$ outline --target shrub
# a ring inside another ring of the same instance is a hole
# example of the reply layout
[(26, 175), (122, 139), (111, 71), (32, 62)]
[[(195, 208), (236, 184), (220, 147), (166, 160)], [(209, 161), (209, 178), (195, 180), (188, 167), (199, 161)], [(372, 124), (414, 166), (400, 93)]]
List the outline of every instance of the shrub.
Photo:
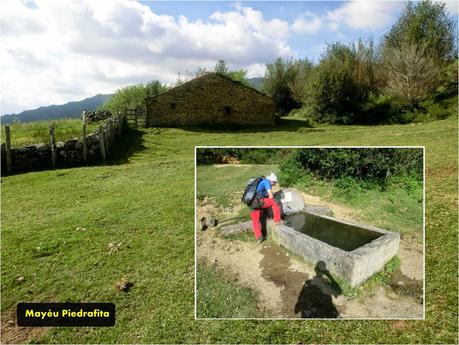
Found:
[(367, 102), (362, 106), (362, 111), (357, 118), (357, 122), (369, 124), (391, 123), (398, 122), (397, 118), (402, 110), (401, 106), (390, 97), (386, 95), (380, 94), (371, 93), (368, 98)]
[(276, 105), (278, 114), (282, 116), (287, 114), (293, 109), (301, 107), (301, 99), (303, 95), (303, 90), (309, 73), (312, 68), (312, 64), (307, 60), (298, 60), (296, 61), (279, 58), (273, 63), (267, 65), (264, 80), (264, 91), (272, 98)]
[(385, 186), (391, 176), (407, 175), (422, 181), (423, 169), (422, 150), (409, 148), (404, 149), (345, 148), (313, 149), (308, 148), (306, 149), (297, 149), (285, 160), (280, 164), (280, 172), (285, 178), (285, 182), (290, 185), (297, 183), (305, 175), (309, 173), (321, 179), (336, 181), (337, 186), (344, 189), (351, 189), (355, 187), (354, 181), (360, 181), (366, 185), (373, 184), (377, 184), (381, 186)]
[(310, 109), (310, 113), (316, 121), (345, 124), (357, 122), (363, 105), (367, 100), (369, 95), (375, 88), (375, 54), (372, 42), (365, 43), (361, 40), (356, 43), (348, 46), (338, 42), (329, 45), (318, 66), (312, 71), (306, 88), (305, 103)]

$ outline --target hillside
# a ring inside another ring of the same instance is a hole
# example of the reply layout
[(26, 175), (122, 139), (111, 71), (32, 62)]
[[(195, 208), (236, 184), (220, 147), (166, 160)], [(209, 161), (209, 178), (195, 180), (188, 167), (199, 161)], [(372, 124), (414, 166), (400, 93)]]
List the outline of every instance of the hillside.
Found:
[[(308, 128), (299, 121), (291, 120), (274, 129), (255, 131), (217, 131), (165, 128), (153, 128), (131, 132), (120, 146), (117, 159), (105, 165), (35, 172), (2, 177), (2, 264), (9, 269), (2, 270), (2, 342), (55, 343), (360, 343), (373, 343), (381, 339), (388, 343), (457, 343), (457, 119), (452, 117), (446, 120), (412, 125), (374, 126), (323, 126)], [(326, 322), (245, 321), (194, 320), (194, 253), (194, 145), (251, 145), (268, 140), (271, 145), (422, 145), (426, 147), (426, 197), (426, 318), (418, 321), (392, 320), (371, 321), (357, 320)], [(108, 328), (53, 328), (31, 329), (15, 327), (15, 311), (17, 301), (103, 301), (116, 303), (116, 326)], [(118, 291), (114, 285), (124, 278), (134, 284), (129, 292)], [(112, 252), (113, 243), (120, 246)]]
[(247, 79), (249, 85), (256, 89), (260, 91), (263, 89), (264, 78), (260, 77), (256, 77), (258, 78), (251, 78)]
[(31, 110), (27, 110), (17, 114), (8, 114), (1, 116), (1, 121), (3, 125), (10, 124), (16, 122), (31, 122), (45, 120), (53, 120), (67, 118), (79, 118), (83, 110), (87, 110), (92, 111), (109, 99), (113, 95), (109, 94), (98, 94), (98, 95), (84, 99), (80, 101), (70, 102), (60, 105), (56, 105), (42, 106), (36, 109)]

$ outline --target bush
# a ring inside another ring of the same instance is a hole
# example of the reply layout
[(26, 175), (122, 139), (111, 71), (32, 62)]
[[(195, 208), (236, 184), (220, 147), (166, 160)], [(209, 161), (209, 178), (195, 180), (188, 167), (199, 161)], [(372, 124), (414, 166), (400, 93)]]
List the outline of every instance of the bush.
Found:
[(238, 161), (245, 164), (258, 164), (277, 163), (288, 154), (289, 150), (285, 149), (275, 149), (253, 148), (201, 148), (197, 150), (197, 164), (206, 164), (227, 163), (231, 161), (235, 162)]
[(393, 100), (389, 96), (381, 94), (377, 94), (371, 93), (368, 98), (367, 102), (362, 106), (362, 112), (357, 119), (357, 122), (368, 124), (395, 123), (398, 122), (398, 117), (402, 110), (399, 104)]
[(267, 65), (264, 80), (264, 91), (272, 98), (276, 105), (279, 116), (283, 116), (289, 113), (292, 109), (299, 108), (301, 105), (303, 95), (306, 82), (312, 68), (312, 63), (307, 60), (286, 60), (279, 58), (273, 63)]
[(340, 188), (347, 189), (351, 189), (355, 187), (354, 181), (358, 181), (366, 185), (375, 184), (384, 187), (390, 177), (402, 175), (411, 176), (416, 179), (422, 181), (423, 173), (423, 167), (422, 150), (409, 148), (401, 149), (349, 148), (309, 149), (297, 149), (285, 160), (280, 164), (280, 174), (288, 185), (292, 185), (300, 181), (302, 177), (309, 173), (320, 179), (335, 181)]
[(333, 123), (346, 124), (357, 122), (363, 106), (367, 100), (370, 92), (374, 90), (376, 84), (374, 71), (375, 65), (375, 54), (372, 42), (366, 43), (359, 41), (358, 43), (348, 46), (338, 42), (329, 45), (319, 64), (311, 73), (306, 90), (305, 103), (310, 108), (309, 112), (316, 121)]

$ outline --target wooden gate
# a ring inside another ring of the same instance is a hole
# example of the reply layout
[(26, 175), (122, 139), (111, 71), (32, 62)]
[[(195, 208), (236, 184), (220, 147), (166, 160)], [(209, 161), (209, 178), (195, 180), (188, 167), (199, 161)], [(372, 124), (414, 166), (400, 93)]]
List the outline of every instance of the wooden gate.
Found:
[(127, 108), (125, 109), (127, 125), (131, 128), (146, 128), (147, 124), (147, 117), (146, 108), (143, 106), (137, 106), (139, 107), (131, 108)]

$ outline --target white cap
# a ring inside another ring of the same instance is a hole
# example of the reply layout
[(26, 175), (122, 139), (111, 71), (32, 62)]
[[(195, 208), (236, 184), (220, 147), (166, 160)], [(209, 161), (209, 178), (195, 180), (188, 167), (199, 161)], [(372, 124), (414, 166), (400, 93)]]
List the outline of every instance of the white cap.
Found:
[(277, 176), (273, 173), (271, 171), (271, 174), (266, 178), (270, 181), (275, 182), (279, 181), (277, 179)]

